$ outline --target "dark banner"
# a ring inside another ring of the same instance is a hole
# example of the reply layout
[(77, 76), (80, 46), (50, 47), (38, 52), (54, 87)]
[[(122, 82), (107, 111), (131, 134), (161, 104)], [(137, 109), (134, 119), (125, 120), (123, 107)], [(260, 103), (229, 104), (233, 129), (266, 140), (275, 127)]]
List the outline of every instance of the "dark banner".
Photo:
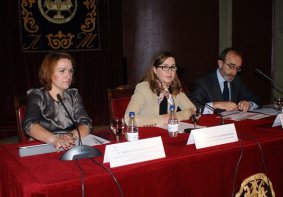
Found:
[(23, 51), (31, 51), (62, 50), (96, 50), (100, 48), (99, 41), (99, 32), (97, 18), (98, 17), (97, 10), (97, 0), (20, 0), (20, 20), (22, 43)]

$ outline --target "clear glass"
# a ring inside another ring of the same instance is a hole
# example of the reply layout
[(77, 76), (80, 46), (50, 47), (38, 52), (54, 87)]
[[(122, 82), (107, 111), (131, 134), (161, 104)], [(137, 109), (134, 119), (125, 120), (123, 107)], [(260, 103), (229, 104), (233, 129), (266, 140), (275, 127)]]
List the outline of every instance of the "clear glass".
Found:
[(190, 108), (191, 115), (191, 119), (194, 125), (194, 129), (196, 129), (197, 122), (198, 122), (202, 114), (202, 112), (201, 107), (196, 107), (198, 108)]
[(274, 107), (277, 111), (278, 114), (282, 113), (283, 105), (283, 98), (276, 98), (275, 96), (274, 101)]
[(125, 125), (125, 122), (123, 118), (116, 117), (112, 117), (110, 125), (112, 131), (115, 135), (116, 136), (116, 140), (119, 144), (120, 139), (120, 135), (124, 132)]

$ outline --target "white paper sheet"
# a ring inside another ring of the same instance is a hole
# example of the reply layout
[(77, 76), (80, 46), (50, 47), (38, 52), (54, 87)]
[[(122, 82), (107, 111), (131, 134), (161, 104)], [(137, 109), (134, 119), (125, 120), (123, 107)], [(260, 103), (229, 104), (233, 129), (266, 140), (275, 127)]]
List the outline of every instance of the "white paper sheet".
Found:
[(256, 120), (264, 118), (271, 116), (273, 115), (260, 113), (251, 112), (235, 111), (226, 111), (221, 113), (222, 114), (224, 119), (228, 119), (236, 121), (239, 121), (249, 119)]
[[(182, 133), (184, 132), (184, 129), (190, 128), (194, 128), (194, 124), (182, 122), (179, 122), (179, 132)], [(166, 125), (162, 125), (164, 126), (160, 126), (158, 127), (166, 130), (168, 130), (168, 126)], [(196, 125), (196, 128), (204, 128), (205, 126)]]

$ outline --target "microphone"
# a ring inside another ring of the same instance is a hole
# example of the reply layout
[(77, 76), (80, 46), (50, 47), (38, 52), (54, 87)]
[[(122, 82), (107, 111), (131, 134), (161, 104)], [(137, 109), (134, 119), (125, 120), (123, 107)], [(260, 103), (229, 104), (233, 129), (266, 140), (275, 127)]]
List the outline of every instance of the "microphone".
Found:
[(64, 108), (67, 113), (68, 116), (75, 127), (75, 129), (76, 129), (78, 133), (78, 137), (79, 145), (82, 145), (81, 137), (79, 129), (78, 130), (77, 125), (71, 116), (69, 112), (66, 107), (62, 101), (62, 98), (60, 94), (57, 94), (57, 98)]
[(224, 121), (223, 115), (221, 113), (222, 110), (218, 109), (216, 109), (206, 103), (205, 104), (195, 100), (193, 100), (205, 108), (206, 107), (212, 111), (219, 116), (221, 120), (220, 125), (224, 125), (225, 124)]
[(206, 103), (207, 104), (202, 105), (205, 107), (206, 107), (212, 111), (216, 114), (221, 118), (221, 122), (220, 125), (224, 125), (225, 123), (224, 122), (224, 118), (222, 114), (221, 115), (221, 110), (220, 109), (216, 109), (212, 107)]
[(61, 160), (77, 160), (85, 158), (90, 158), (98, 156), (102, 155), (101, 154), (101, 152), (97, 149), (94, 147), (89, 146), (85, 145), (82, 145), (81, 136), (80, 131), (63, 102), (60, 94), (57, 94), (57, 98), (64, 108), (67, 113), (67, 114), (75, 127), (78, 133), (78, 138), (79, 144), (68, 150), (62, 155)]
[(266, 79), (270, 81), (271, 82), (271, 86), (282, 95), (283, 95), (283, 91), (281, 91), (283, 88), (277, 83), (261, 71), (260, 70), (256, 68), (257, 69), (255, 69), (257, 73), (264, 77)]

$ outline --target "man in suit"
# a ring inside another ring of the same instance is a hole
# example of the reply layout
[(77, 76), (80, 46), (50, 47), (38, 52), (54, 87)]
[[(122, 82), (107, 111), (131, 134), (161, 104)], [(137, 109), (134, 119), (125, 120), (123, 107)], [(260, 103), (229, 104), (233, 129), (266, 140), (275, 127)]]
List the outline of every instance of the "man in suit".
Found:
[[(243, 83), (237, 73), (241, 71), (242, 63), (242, 54), (238, 50), (231, 48), (225, 48), (221, 53), (218, 60), (218, 68), (216, 71), (197, 79), (194, 83), (193, 89), (189, 96), (191, 100), (196, 106), (204, 108), (203, 113), (213, 113), (211, 109), (218, 109), (224, 111), (240, 110), (245, 111), (251, 110), (257, 108), (261, 103), (260, 99), (253, 94)], [(205, 106), (210, 105), (213, 108), (205, 107)]]

